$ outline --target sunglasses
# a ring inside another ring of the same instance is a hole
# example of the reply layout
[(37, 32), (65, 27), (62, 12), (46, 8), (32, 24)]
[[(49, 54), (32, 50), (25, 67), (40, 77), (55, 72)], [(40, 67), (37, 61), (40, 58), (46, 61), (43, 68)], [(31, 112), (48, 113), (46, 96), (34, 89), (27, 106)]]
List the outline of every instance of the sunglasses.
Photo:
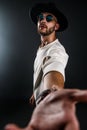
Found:
[(40, 15), (39, 14), (37, 18), (39, 22), (40, 21), (41, 21), (45, 18), (47, 22), (50, 22), (54, 20), (54, 17), (51, 15), (43, 16), (45, 15), (41, 14)]

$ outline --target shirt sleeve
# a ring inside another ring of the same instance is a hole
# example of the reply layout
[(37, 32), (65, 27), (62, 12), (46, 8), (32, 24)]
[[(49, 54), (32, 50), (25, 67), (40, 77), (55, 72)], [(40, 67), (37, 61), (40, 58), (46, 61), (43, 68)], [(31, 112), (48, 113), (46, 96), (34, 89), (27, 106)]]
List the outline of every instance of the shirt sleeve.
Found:
[(68, 60), (68, 56), (69, 57), (65, 50), (66, 49), (61, 48), (63, 49), (55, 48), (57, 49), (53, 49), (50, 51), (49, 52), (48, 56), (45, 57), (43, 63), (42, 68), (43, 72), (43, 76), (47, 74), (48, 72), (53, 71), (57, 71), (59, 72), (63, 75), (64, 79), (65, 82), (65, 68), (67, 64)]

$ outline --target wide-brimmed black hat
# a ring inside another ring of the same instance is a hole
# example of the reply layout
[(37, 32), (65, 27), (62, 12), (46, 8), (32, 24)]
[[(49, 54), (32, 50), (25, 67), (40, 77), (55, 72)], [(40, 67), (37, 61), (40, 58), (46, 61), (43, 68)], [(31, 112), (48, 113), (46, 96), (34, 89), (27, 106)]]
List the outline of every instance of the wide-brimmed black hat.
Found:
[(51, 13), (57, 18), (59, 25), (60, 23), (60, 29), (59, 27), (58, 31), (63, 31), (68, 27), (68, 23), (67, 19), (64, 14), (60, 11), (59, 12), (59, 8), (58, 10), (54, 3), (50, 2), (52, 3), (37, 3), (30, 9), (29, 13), (32, 21), (36, 24), (37, 24), (37, 16), (41, 13), (45, 13), (46, 12)]

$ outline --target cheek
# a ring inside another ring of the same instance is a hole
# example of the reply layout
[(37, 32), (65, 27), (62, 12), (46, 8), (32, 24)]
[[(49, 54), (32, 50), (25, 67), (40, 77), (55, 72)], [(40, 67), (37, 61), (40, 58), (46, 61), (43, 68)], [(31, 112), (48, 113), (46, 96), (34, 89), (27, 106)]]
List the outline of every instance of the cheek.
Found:
[(49, 22), (48, 25), (50, 27), (52, 27), (56, 25), (57, 24), (53, 21), (54, 22)]
[(49, 23), (48, 28), (55, 28), (55, 24), (53, 23)]

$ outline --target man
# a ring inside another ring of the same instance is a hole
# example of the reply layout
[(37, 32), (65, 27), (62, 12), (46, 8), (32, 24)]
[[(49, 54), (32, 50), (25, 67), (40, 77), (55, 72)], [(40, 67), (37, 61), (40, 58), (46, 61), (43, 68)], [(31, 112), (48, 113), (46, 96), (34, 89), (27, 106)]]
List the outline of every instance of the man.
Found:
[(40, 45), (37, 51), (37, 53), (34, 64), (34, 77), (33, 94), (31, 98), (30, 97), (30, 102), (33, 104), (35, 100), (36, 105), (40, 96), (39, 95), (48, 89), (55, 89), (59, 90), (64, 88), (65, 76), (65, 70), (68, 60), (68, 54), (67, 54), (65, 49), (56, 36), (56, 32), (60, 32), (65, 30), (67, 28), (68, 24), (66, 17), (57, 9), (54, 3), (39, 3), (32, 7), (32, 8), (30, 11), (30, 16), (33, 22), (37, 25), (37, 29), (40, 36)]
[(86, 102), (87, 104), (87, 90), (83, 90), (69, 89), (62, 89), (58, 91), (56, 90), (51, 90), (49, 94), (41, 101), (40, 102), (35, 109), (33, 113), (30, 121), (27, 127), (22, 129), (17, 126), (14, 124), (10, 124), (5, 127), (5, 130), (80, 130), (80, 127), (77, 118), (75, 114), (75, 104), (79, 102)]
[(67, 28), (68, 24), (66, 17), (57, 9), (54, 3), (40, 3), (38, 4), (34, 4), (36, 5), (32, 7), (30, 11), (30, 16), (33, 22), (36, 24), (38, 32), (40, 36), (40, 45), (37, 51), (37, 52), (34, 64), (34, 78), (33, 93), (30, 99), (30, 102), (31, 104), (36, 103), (36, 106), (46, 96), (51, 92), (49, 91), (58, 90), (58, 91), (64, 88), (65, 76), (65, 70), (68, 60), (68, 55), (64, 47), (60, 42), (56, 36), (56, 32), (60, 32), (65, 30)]

